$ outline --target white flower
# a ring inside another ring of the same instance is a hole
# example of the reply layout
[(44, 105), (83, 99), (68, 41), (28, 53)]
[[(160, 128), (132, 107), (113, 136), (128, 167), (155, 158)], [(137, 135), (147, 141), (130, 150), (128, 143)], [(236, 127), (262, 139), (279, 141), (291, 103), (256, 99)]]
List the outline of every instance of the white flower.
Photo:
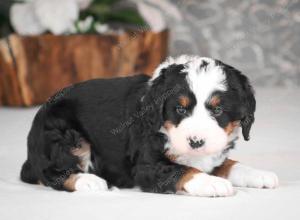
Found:
[(36, 15), (40, 22), (43, 26), (54, 34), (59, 35), (68, 32), (72, 27), (74, 23), (79, 17), (79, 7), (76, 0), (71, 0), (36, 0), (33, 2), (34, 6), (34, 10)]
[(90, 30), (94, 20), (95, 19), (91, 16), (89, 16), (84, 19), (86, 20), (81, 20), (77, 23), (77, 27), (78, 27), (80, 33), (85, 33), (89, 31)]
[(102, 24), (98, 22), (95, 24), (95, 29), (97, 33), (103, 34), (108, 32), (109, 30), (109, 28), (107, 24)]
[[(93, 0), (25, 0), (25, 3), (16, 3), (11, 7), (10, 16), (11, 22), (15, 30), (18, 34), (27, 35), (35, 35), (40, 34), (48, 30), (54, 34), (72, 33), (76, 32), (74, 25), (79, 16), (79, 10), (83, 10), (90, 6)], [(82, 32), (86, 32), (90, 27), (92, 22), (91, 18), (84, 21), (79, 23), (80, 29), (82, 29)]]
[(47, 29), (41, 25), (39, 21), (34, 12), (33, 4), (31, 3), (15, 3), (10, 9), (10, 20), (13, 27), (16, 32), (17, 33), (21, 35), (37, 35), (42, 34)]

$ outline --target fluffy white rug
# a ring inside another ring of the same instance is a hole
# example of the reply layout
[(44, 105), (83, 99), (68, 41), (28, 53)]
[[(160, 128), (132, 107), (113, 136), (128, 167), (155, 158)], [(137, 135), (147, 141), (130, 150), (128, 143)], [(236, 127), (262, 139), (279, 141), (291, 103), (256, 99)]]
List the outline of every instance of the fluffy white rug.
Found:
[(238, 188), (236, 196), (225, 198), (207, 198), (173, 195), (164, 195), (138, 192), (138, 190), (115, 190), (107, 192), (90, 194), (86, 193), (76, 193), (58, 192), (45, 187), (27, 184), (20, 182), (19, 177), (20, 168), (26, 156), (26, 137), (37, 108), (28, 109), (0, 108), (0, 219), (20, 219), (90, 219), (205, 219), (236, 219), (240, 220), (255, 219), (298, 219), (300, 215), (300, 121), (300, 89), (287, 90), (279, 89), (259, 89), (257, 93), (257, 106), (256, 122), (253, 128), (250, 143), (240, 140), (231, 157), (258, 168), (268, 169), (276, 172), (280, 179), (280, 187), (275, 190)]

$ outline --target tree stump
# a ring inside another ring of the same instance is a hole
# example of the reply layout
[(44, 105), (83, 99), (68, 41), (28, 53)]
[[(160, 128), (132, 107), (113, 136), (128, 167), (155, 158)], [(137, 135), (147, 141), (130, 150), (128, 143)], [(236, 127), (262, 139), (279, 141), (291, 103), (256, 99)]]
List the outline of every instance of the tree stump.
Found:
[(149, 31), (139, 32), (128, 32), (118, 35), (80, 35), (56, 36), (48, 34), (39, 36), (24, 36), (12, 35), (4, 39), (0, 40), (0, 105), (19, 106), (30, 106), (40, 104), (44, 102), (57, 91), (66, 86), (82, 81), (95, 78), (107, 78), (132, 75), (142, 73), (152, 75), (154, 70), (165, 58), (167, 54), (168, 36), (168, 30), (158, 33), (154, 33)]

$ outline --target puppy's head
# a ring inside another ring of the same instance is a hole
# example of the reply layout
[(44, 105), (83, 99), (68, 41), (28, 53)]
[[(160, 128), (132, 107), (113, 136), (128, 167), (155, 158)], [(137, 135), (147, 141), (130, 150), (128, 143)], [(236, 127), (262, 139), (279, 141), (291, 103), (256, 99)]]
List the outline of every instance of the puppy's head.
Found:
[(231, 141), (236, 138), (240, 126), (245, 140), (249, 140), (249, 134), (251, 126), (254, 121), (254, 115), (256, 102), (254, 96), (252, 88), (249, 83), (247, 77), (234, 68), (219, 61), (208, 58), (182, 56), (175, 59), (171, 58), (162, 64), (157, 68), (153, 77), (149, 82), (149, 89), (143, 100), (145, 105), (152, 103), (154, 107), (145, 117), (151, 131), (160, 131), (166, 134), (169, 140), (168, 150), (175, 154), (204, 155), (219, 152), (225, 149)]

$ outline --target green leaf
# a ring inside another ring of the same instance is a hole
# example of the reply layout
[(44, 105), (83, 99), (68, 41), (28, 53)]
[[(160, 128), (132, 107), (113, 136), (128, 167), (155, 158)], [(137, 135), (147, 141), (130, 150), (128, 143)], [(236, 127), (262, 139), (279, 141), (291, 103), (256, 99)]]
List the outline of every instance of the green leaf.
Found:
[(116, 3), (120, 1), (121, 0), (94, 0), (92, 4), (92, 5), (96, 4), (109, 5), (111, 6)]
[(12, 29), (10, 25), (9, 19), (6, 15), (0, 14), (0, 37), (1, 37), (5, 36), (12, 32)]
[(90, 7), (84, 11), (83, 10), (80, 14), (80, 19), (84, 19), (88, 16), (92, 16), (95, 20), (96, 21), (103, 23), (115, 22), (124, 23), (141, 26), (147, 25), (146, 24), (144, 20), (140, 15), (137, 10), (130, 8), (126, 8), (117, 10), (113, 10), (113, 4), (114, 4), (120, 1), (121, 0), (94, 0)]
[(131, 9), (123, 9), (121, 10), (112, 12), (108, 14), (103, 15), (103, 22), (109, 22), (113, 21), (114, 22), (118, 22), (132, 24), (142, 26), (146, 25), (146, 24), (142, 17), (135, 11)]

